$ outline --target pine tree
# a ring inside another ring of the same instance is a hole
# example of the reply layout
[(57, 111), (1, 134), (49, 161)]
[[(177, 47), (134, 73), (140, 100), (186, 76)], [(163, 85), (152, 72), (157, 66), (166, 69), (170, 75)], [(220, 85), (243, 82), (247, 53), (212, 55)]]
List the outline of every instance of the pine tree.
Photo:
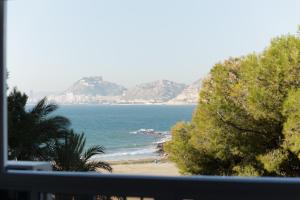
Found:
[(253, 176), (300, 176), (300, 69), (300, 37), (292, 35), (288, 35), (273, 39), (269, 47), (259, 54), (252, 54), (242, 57), (229, 59), (214, 66), (209, 75), (203, 82), (199, 103), (190, 123), (176, 125), (172, 132), (173, 138), (166, 146), (166, 150), (169, 154), (171, 159), (176, 162), (183, 173), (196, 174), (230, 175)]

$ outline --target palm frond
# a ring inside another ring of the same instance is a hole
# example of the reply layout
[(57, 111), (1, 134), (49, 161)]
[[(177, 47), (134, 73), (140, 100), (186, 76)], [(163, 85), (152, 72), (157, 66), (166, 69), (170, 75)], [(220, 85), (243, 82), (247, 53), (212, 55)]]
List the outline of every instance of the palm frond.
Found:
[(42, 118), (48, 115), (58, 109), (58, 106), (56, 104), (50, 103), (48, 105), (47, 101), (47, 97), (45, 97), (39, 101), (32, 109), (30, 112), (32, 114), (38, 118)]
[(109, 163), (101, 161), (92, 161), (90, 162), (89, 162), (85, 164), (85, 168), (89, 171), (96, 171), (98, 169), (103, 169), (109, 172), (112, 172), (113, 170)]
[(36, 124), (35, 129), (41, 133), (44, 133), (48, 135), (51, 134), (51, 135), (65, 131), (69, 128), (70, 124), (69, 118), (68, 120), (67, 118), (60, 116), (54, 116), (40, 121)]
[(85, 143), (86, 143), (86, 139), (84, 133), (78, 134), (74, 133), (72, 129), (70, 135), (70, 142), (73, 146), (74, 144), (74, 151), (77, 152), (78, 155), (81, 155), (84, 149)]
[(100, 161), (94, 160), (89, 160), (95, 155), (104, 153), (104, 149), (101, 145), (96, 145), (89, 148), (84, 152), (83, 151), (85, 146), (86, 140), (84, 133), (78, 134), (71, 130), (65, 132), (65, 141), (61, 143), (57, 149), (57, 157), (55, 160), (55, 169), (63, 171), (95, 171), (99, 168), (106, 170), (110, 172), (113, 171), (111, 167), (108, 163)]
[(82, 159), (86, 161), (86, 162), (91, 158), (96, 155), (100, 154), (104, 154), (104, 150), (105, 150), (103, 146), (99, 145), (95, 145), (89, 148), (84, 152), (83, 157)]

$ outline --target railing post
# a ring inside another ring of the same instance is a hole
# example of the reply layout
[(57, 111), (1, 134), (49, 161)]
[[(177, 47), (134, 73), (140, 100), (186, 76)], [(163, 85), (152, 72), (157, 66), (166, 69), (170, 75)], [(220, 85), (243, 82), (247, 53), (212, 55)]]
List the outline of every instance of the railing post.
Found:
[(6, 164), (7, 158), (7, 150), (8, 152), (7, 143), (7, 105), (6, 100), (7, 102), (6, 96), (7, 88), (6, 81), (7, 77), (6, 68), (6, 59), (5, 61), (6, 53), (6, 41), (6, 37), (5, 33), (6, 29), (6, 1), (4, 0), (0, 0), (0, 172), (1, 174), (5, 173)]

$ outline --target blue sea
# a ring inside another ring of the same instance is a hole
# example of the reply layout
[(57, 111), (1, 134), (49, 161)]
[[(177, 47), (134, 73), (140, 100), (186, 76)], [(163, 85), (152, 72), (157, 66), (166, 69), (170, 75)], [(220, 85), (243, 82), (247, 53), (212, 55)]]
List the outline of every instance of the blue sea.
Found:
[[(191, 105), (181, 106), (151, 105), (69, 105), (67, 106), (60, 106), (59, 110), (55, 113), (67, 117), (71, 120), (73, 129), (79, 133), (84, 132), (87, 140), (86, 147), (98, 144), (105, 147), (105, 154), (99, 157), (100, 159), (109, 161), (114, 160), (131, 160), (157, 157), (156, 149), (157, 143), (164, 140), (169, 137), (170, 129), (177, 121), (190, 121), (195, 107)], [(154, 129), (155, 131), (162, 132), (162, 135), (134, 134), (133, 133), (140, 129)]]

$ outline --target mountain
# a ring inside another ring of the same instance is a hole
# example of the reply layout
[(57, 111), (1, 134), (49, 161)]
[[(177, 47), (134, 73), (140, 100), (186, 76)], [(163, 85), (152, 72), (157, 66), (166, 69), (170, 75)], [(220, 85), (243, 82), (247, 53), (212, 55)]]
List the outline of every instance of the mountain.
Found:
[[(166, 80), (160, 80), (152, 82), (140, 84), (128, 89), (118, 84), (103, 80), (103, 78), (99, 76), (93, 76), (91, 77), (84, 77), (74, 83), (73, 85), (63, 92), (50, 95), (47, 96), (50, 101), (60, 104), (169, 104), (173, 105), (180, 104), (193, 104), (197, 103), (201, 84), (201, 80), (196, 81), (192, 85), (188, 86), (184, 84)], [(36, 103), (39, 99), (39, 95), (32, 95), (30, 103)]]
[(169, 104), (194, 104), (198, 103), (200, 89), (202, 84), (202, 79), (199, 79), (183, 90), (179, 95), (167, 102)]
[(77, 81), (70, 87), (62, 93), (58, 95), (52, 95), (48, 96), (48, 100), (61, 104), (114, 104), (119, 102), (120, 98), (127, 89), (124, 87), (115, 83), (104, 81), (101, 76), (94, 76), (90, 77), (85, 77)]
[(100, 76), (95, 76), (91, 77), (85, 77), (81, 79), (76, 82), (68, 89), (64, 92), (64, 94), (83, 95), (90, 95), (95, 96), (93, 95), (106, 96), (117, 96), (122, 95), (125, 90), (126, 92), (126, 88), (122, 86), (112, 82), (104, 81), (102, 77)]
[(162, 103), (166, 102), (175, 97), (183, 91), (187, 86), (184, 84), (174, 82), (166, 80), (160, 80), (152, 82), (140, 84), (126, 91), (122, 97), (122, 102), (131, 103)]

